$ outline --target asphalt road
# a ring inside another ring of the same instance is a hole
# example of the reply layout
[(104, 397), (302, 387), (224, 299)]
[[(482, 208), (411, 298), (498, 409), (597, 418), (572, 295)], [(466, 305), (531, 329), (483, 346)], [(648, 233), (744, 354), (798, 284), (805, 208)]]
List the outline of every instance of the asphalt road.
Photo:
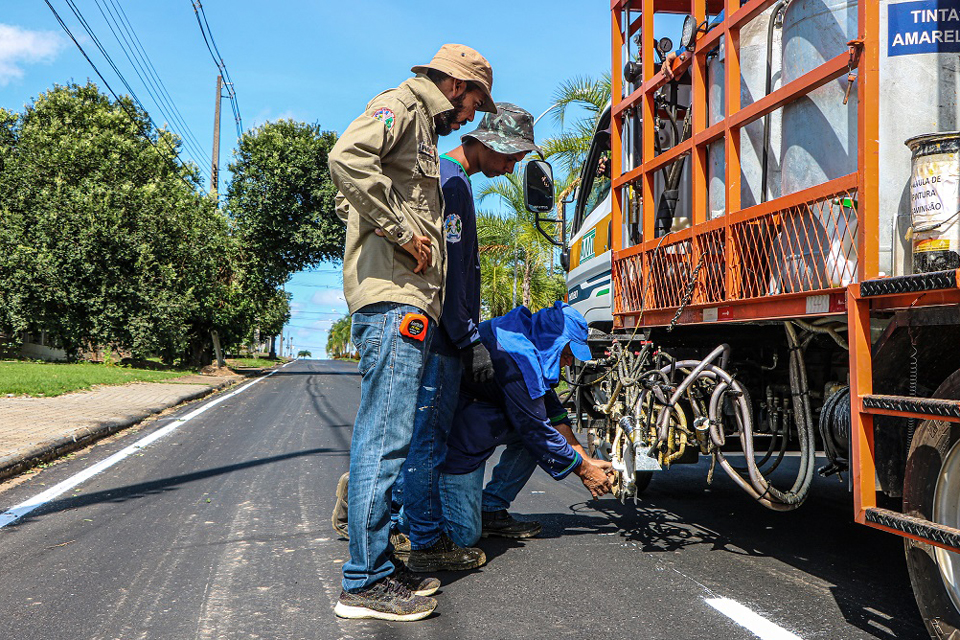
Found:
[[(0, 531), (0, 639), (321, 639), (346, 638), (539, 639), (543, 638), (746, 639), (759, 637), (718, 609), (730, 604), (771, 624), (761, 637), (814, 639), (921, 638), (925, 634), (909, 589), (900, 539), (852, 523), (850, 494), (836, 479), (818, 480), (809, 502), (796, 513), (774, 514), (752, 503), (725, 476), (706, 486), (706, 464), (676, 468), (655, 477), (639, 504), (622, 505), (610, 497), (593, 502), (574, 476), (557, 483), (538, 470), (515, 504), (515, 512), (544, 522), (542, 536), (525, 542), (481, 541), (489, 560), (484, 568), (464, 574), (443, 574), (437, 614), (417, 624), (338, 620), (331, 611), (340, 591), (340, 568), (349, 550), (328, 524), (337, 479), (348, 466), (350, 435), (359, 395), (355, 364), (305, 360), (293, 364), (184, 423), (173, 432)], [(0, 513), (32, 497), (196, 409), (201, 403), (154, 421), (17, 482), (0, 486)]]

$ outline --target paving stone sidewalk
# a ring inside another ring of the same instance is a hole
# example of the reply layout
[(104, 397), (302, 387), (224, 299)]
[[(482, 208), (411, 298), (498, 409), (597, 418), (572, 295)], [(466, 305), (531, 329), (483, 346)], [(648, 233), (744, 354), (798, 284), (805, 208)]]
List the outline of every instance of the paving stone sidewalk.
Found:
[(104, 386), (85, 391), (48, 398), (17, 397), (0, 399), (0, 479), (14, 475), (42, 461), (52, 458), (121, 429), (138, 423), (150, 416), (181, 403), (201, 397), (245, 379), (242, 375), (215, 376), (191, 375), (164, 382), (136, 383), (114, 386)]

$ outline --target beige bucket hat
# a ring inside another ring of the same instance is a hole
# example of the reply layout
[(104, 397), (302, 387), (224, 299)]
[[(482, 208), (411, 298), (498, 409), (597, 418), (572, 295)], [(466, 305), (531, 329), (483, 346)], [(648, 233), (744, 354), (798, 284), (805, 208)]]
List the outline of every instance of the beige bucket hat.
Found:
[(484, 93), (484, 100), (478, 110), (496, 114), (497, 109), (492, 97), (493, 73), (490, 63), (477, 51), (465, 45), (459, 44), (444, 44), (428, 64), (414, 66), (411, 70), (414, 73), (425, 73), (427, 69), (434, 69), (457, 79), (476, 83)]

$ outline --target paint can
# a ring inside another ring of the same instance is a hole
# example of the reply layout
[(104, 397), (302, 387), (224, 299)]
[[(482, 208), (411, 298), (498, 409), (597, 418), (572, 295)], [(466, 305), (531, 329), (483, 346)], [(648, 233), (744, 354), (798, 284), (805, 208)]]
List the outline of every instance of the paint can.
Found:
[(926, 134), (910, 138), (905, 143), (912, 151), (912, 170), (910, 186), (911, 224), (907, 239), (912, 243), (913, 265), (914, 273), (950, 270), (960, 268), (960, 132), (943, 132)]

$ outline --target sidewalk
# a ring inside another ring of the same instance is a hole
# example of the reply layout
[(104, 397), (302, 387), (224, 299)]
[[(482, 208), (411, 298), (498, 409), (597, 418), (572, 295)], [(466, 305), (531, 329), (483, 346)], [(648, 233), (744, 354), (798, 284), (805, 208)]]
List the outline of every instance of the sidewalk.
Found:
[(196, 399), (245, 379), (243, 375), (234, 374), (225, 376), (190, 375), (158, 383), (136, 383), (114, 386), (105, 386), (86, 391), (48, 398), (0, 398), (0, 479), (15, 475), (45, 460), (49, 460), (124, 428), (134, 425), (155, 414), (184, 402)]

